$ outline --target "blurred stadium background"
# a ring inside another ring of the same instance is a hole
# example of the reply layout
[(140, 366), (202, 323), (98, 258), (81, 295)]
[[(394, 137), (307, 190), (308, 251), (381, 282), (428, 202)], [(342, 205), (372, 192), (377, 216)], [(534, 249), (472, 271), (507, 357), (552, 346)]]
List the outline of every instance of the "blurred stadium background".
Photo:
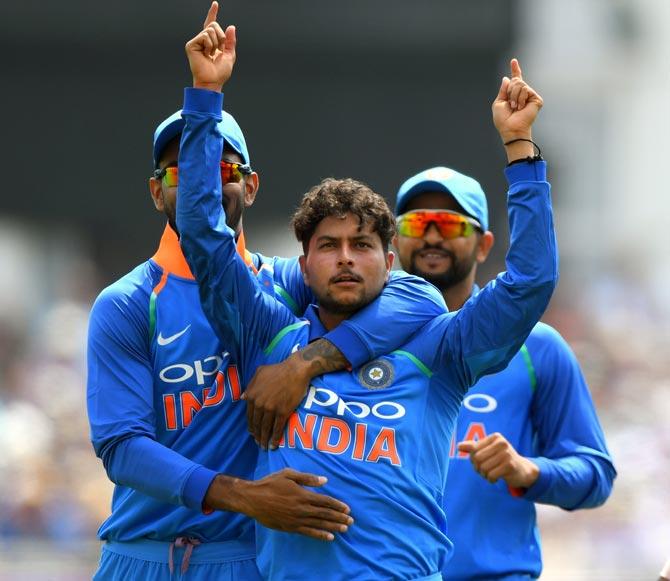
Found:
[[(249, 246), (270, 255), (297, 252), (285, 225), (299, 196), (323, 176), (352, 176), (366, 181), (391, 200), (402, 179), (430, 165), (449, 165), (478, 178), (488, 193), (498, 245), (482, 281), (502, 268), (507, 231), (504, 205), (503, 152), (490, 120), (489, 106), (511, 56), (519, 56), (527, 79), (546, 99), (535, 136), (549, 162), (561, 251), (561, 284), (545, 318), (567, 337), (585, 369), (619, 473), (611, 500), (600, 509), (572, 514), (553, 508), (540, 509), (546, 579), (653, 579), (670, 552), (670, 406), (669, 203), (664, 142), (670, 131), (670, 4), (665, 0), (592, 0), (534, 1), (377, 0), (316, 3), (309, 0), (227, 0), (221, 20), (238, 24), (239, 62), (226, 93), (226, 105), (244, 129), (262, 185), (258, 200), (244, 222)], [(99, 554), (94, 532), (108, 513), (111, 487), (89, 444), (85, 405), (85, 341), (88, 310), (98, 291), (153, 253), (163, 226), (162, 216), (153, 211), (146, 184), (151, 168), (151, 135), (156, 124), (181, 105), (182, 88), (191, 82), (182, 46), (200, 27), (208, 3), (173, 0), (105, 3), (22, 1), (0, 6), (0, 51), (3, 73), (2, 197), (0, 211), (0, 371), (0, 579), (89, 579)]]

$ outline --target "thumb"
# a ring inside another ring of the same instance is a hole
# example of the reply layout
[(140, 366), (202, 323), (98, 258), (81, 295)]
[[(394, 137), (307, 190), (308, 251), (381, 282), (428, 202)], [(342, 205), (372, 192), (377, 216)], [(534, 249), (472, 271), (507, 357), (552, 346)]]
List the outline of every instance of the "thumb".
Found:
[(236, 28), (234, 25), (230, 25), (226, 28), (225, 33), (225, 40), (224, 47), (225, 51), (230, 52), (235, 52), (236, 44)]
[(507, 101), (508, 99), (507, 95), (510, 82), (510, 80), (507, 76), (503, 76), (499, 90), (497, 95), (495, 101)]
[(286, 474), (286, 477), (300, 485), (304, 486), (315, 487), (320, 487), (327, 483), (327, 478), (323, 476), (319, 476), (312, 474), (308, 473), (304, 473), (291, 470)]
[(457, 447), (460, 452), (468, 453), (472, 453), (476, 448), (476, 442), (472, 440), (468, 440), (457, 443)]

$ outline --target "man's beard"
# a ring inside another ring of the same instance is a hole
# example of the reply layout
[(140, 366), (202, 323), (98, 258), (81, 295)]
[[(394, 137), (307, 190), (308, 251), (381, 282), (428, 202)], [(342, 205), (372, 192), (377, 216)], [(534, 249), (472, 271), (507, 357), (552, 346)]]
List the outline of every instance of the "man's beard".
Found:
[[(406, 269), (409, 273), (423, 278), (434, 285), (442, 292), (446, 291), (465, 280), (471, 272), (476, 260), (477, 249), (474, 250), (473, 254), (465, 259), (458, 259), (453, 252), (440, 246), (433, 246), (427, 245), (412, 252), (409, 268)], [(433, 248), (448, 256), (450, 260), (450, 266), (443, 272), (436, 273), (426, 272), (420, 269), (416, 265), (416, 258), (419, 253)]]

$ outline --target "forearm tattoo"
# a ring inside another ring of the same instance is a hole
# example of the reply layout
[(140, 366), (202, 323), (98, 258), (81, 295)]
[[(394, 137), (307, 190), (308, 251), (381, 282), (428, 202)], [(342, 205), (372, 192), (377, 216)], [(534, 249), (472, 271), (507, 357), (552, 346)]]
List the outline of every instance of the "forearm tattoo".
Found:
[(310, 368), (313, 372), (314, 376), (344, 369), (348, 367), (349, 363), (340, 350), (327, 340), (322, 338), (310, 344), (302, 350), (298, 352), (303, 360), (310, 363)]

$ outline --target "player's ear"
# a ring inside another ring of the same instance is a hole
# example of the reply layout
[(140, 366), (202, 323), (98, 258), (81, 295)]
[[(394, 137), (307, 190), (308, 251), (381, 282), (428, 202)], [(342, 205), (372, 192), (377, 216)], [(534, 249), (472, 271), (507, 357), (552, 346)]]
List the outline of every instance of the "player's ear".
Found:
[(487, 231), (480, 235), (478, 243), (477, 256), (476, 258), (478, 263), (483, 263), (487, 258), (492, 247), (494, 243), (494, 236), (491, 231)]
[(155, 207), (158, 211), (163, 212), (164, 210), (164, 205), (162, 191), (162, 180), (158, 179), (152, 176), (149, 180), (149, 188), (153, 203)]
[(395, 257), (395, 253), (393, 251), (389, 250), (386, 254), (386, 268), (387, 272), (386, 277), (386, 281), (388, 281), (390, 277), (391, 270), (394, 262)]
[(254, 203), (259, 187), (259, 175), (255, 172), (253, 172), (247, 176), (244, 181), (244, 201), (245, 207), (250, 207)]
[(303, 276), (303, 280), (306, 286), (309, 286), (309, 279), (306, 267), (306, 256), (302, 254), (299, 258), (299, 263), (301, 271)]

